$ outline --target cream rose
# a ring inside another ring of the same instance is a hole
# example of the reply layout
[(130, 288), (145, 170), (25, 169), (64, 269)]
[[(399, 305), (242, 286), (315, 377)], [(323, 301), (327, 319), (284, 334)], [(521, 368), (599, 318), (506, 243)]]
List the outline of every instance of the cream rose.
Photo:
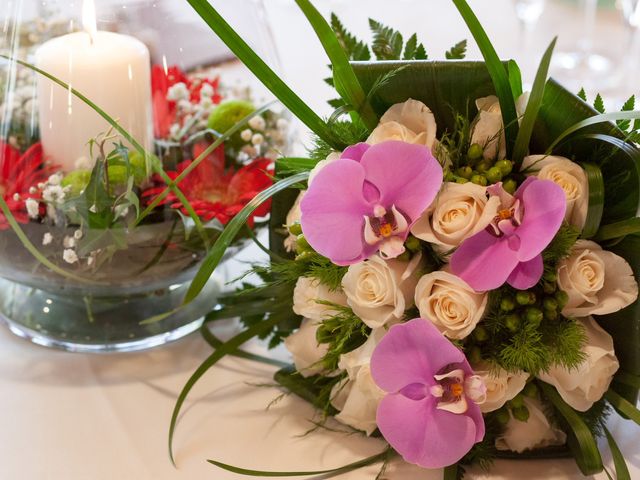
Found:
[(623, 258), (611, 252), (603, 250), (597, 243), (585, 240), (578, 240), (572, 250), (570, 256), (559, 263), (558, 272), (558, 286), (568, 294), (569, 299), (562, 311), (563, 315), (575, 317), (585, 317), (592, 314), (601, 315), (612, 313), (618, 311), (634, 302), (638, 295), (638, 286), (631, 268)]
[(565, 220), (581, 230), (584, 226), (588, 210), (589, 190), (587, 177), (583, 169), (576, 163), (566, 158), (558, 156), (533, 155), (524, 158), (522, 166), (522, 170), (537, 176), (538, 178), (552, 181), (558, 185), (564, 190), (567, 202)]
[(498, 450), (507, 450), (521, 453), (527, 450), (531, 450), (544, 447), (565, 444), (566, 440), (566, 434), (561, 430), (552, 424), (545, 414), (539, 401), (529, 398), (525, 398), (524, 403), (529, 412), (529, 419), (525, 422), (520, 421), (512, 417), (507, 424), (504, 433), (496, 439), (495, 445)]
[(370, 435), (377, 429), (376, 414), (378, 406), (385, 394), (375, 383), (372, 378), (370, 368), (371, 357), (376, 347), (386, 333), (384, 328), (373, 330), (367, 341), (359, 348), (340, 357), (339, 368), (347, 373), (347, 377), (335, 386), (331, 394), (332, 405), (341, 412), (334, 418), (342, 423), (365, 432)]
[(515, 373), (508, 372), (501, 368), (497, 370), (485, 369), (481, 366), (478, 369), (474, 368), (475, 374), (481, 377), (486, 387), (486, 399), (484, 403), (480, 405), (480, 409), (484, 413), (492, 412), (501, 408), (521, 392), (526, 384), (529, 374), (523, 371)]
[(308, 377), (316, 375), (323, 372), (323, 366), (320, 362), (328, 351), (328, 344), (319, 344), (316, 338), (319, 322), (308, 319), (304, 319), (299, 330), (287, 337), (284, 342), (285, 346), (292, 356), (297, 371), (304, 377)]
[(441, 333), (450, 339), (463, 339), (471, 333), (483, 316), (488, 300), (488, 293), (476, 293), (464, 280), (446, 271), (436, 271), (425, 275), (419, 280), (415, 290), (415, 303), (419, 310), (421, 317), (432, 322)]
[(340, 291), (331, 291), (316, 279), (308, 277), (300, 277), (298, 280), (294, 289), (293, 300), (293, 310), (296, 314), (312, 320), (318, 322), (330, 316), (335, 313), (334, 309), (330, 306), (318, 303), (318, 300), (346, 306), (346, 296)]
[(499, 197), (495, 196), (487, 197), (485, 187), (471, 183), (460, 184), (451, 182), (445, 182), (440, 192), (433, 203), (418, 220), (411, 229), (412, 234), (418, 238), (433, 244), (438, 251), (442, 253), (449, 251), (457, 247), (466, 239), (487, 227), (491, 221), (497, 214), (500, 203)]
[(418, 279), (417, 270), (421, 260), (421, 255), (416, 255), (408, 262), (397, 260), (384, 260), (378, 254), (368, 260), (350, 266), (342, 281), (342, 286), (347, 298), (347, 302), (357, 316), (370, 328), (378, 328), (401, 319), (404, 314), (405, 310), (413, 306), (413, 296)]
[(410, 99), (404, 102), (396, 104), (389, 108), (380, 120), (379, 124), (370, 135), (367, 142), (372, 145), (391, 140), (403, 141), (408, 143), (419, 144), (432, 148), (436, 138), (437, 127), (434, 115), (428, 107), (423, 103), (416, 100)]
[(585, 361), (577, 368), (569, 370), (559, 366), (552, 368), (549, 372), (539, 375), (540, 379), (555, 386), (564, 401), (578, 411), (586, 411), (597, 401), (601, 399), (610, 386), (613, 376), (619, 367), (619, 363), (614, 353), (613, 341), (610, 335), (601, 328), (592, 318), (581, 319), (587, 335), (587, 343), (583, 350), (586, 357)]

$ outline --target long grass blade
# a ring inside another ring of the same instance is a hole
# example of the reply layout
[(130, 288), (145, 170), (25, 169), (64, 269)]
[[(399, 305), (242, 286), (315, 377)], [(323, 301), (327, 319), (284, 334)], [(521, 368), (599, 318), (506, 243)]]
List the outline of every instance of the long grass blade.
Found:
[(614, 391), (610, 389), (605, 395), (606, 400), (619, 412), (623, 414), (627, 418), (640, 425), (640, 411), (630, 402)]
[(586, 173), (589, 189), (589, 197), (587, 214), (585, 224), (582, 233), (582, 238), (591, 238), (597, 233), (601, 223), (604, 209), (605, 191), (604, 181), (601, 169), (596, 164), (586, 163), (581, 165)]
[(624, 457), (614, 438), (608, 429), (604, 426), (604, 431), (609, 445), (612, 456), (613, 461), (616, 475), (616, 480), (631, 480), (630, 473)]

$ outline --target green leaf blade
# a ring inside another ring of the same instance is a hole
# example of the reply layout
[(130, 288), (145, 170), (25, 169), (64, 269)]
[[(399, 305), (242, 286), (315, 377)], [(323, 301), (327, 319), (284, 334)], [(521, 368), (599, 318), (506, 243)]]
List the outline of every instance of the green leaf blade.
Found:
[(631, 480), (630, 473), (624, 457), (614, 438), (608, 429), (605, 426), (604, 430), (612, 455), (612, 457), (616, 474), (616, 480)]
[(581, 165), (585, 171), (589, 188), (589, 200), (586, 221), (582, 233), (582, 238), (588, 239), (596, 235), (600, 226), (604, 210), (605, 190), (604, 180), (601, 169), (596, 164), (586, 163)]

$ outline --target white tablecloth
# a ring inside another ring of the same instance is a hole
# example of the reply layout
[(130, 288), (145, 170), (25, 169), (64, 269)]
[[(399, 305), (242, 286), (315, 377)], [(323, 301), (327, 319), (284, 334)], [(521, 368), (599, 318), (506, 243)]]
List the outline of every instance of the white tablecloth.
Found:
[[(211, 350), (196, 335), (161, 349), (135, 354), (96, 356), (62, 353), (31, 345), (0, 327), (0, 480), (123, 480), (236, 479), (242, 477), (216, 469), (205, 460), (214, 459), (248, 468), (272, 470), (310, 470), (336, 467), (376, 453), (383, 449), (380, 441), (321, 430), (303, 437), (304, 432), (312, 428), (313, 408), (291, 395), (266, 408), (281, 393), (270, 385), (274, 368), (241, 360), (227, 358), (206, 374), (191, 394), (182, 413), (175, 438), (177, 470), (170, 463), (167, 453), (167, 428), (176, 396), (189, 376)], [(366, 31), (366, 17), (374, 17), (408, 32), (419, 31), (433, 57), (439, 56), (454, 43), (469, 35), (448, 0), (423, 0), (419, 9), (413, 1), (394, 1), (318, 1), (324, 12), (337, 8), (353, 31)], [(290, 2), (267, 0), (274, 25), (275, 36), (291, 83), (319, 112), (328, 112), (322, 103), (329, 93), (320, 80), (326, 72), (324, 58), (309, 28)], [(505, 479), (580, 479), (578, 471), (571, 460), (524, 462), (498, 461), (490, 476), (474, 471), (468, 478)], [(516, 21), (509, 15), (509, 0), (478, 0), (473, 3), (504, 56), (518, 57)], [(554, 5), (543, 18), (530, 50), (536, 54), (522, 62), (528, 75), (535, 69), (535, 61), (555, 32), (572, 34), (577, 28), (568, 5)], [(629, 423), (614, 419), (610, 426), (628, 460), (634, 478), (640, 478), (640, 449), (637, 443), (639, 430)], [(440, 479), (441, 472), (426, 472), (395, 464), (386, 479)], [(606, 13), (602, 33), (607, 40), (624, 35), (613, 13)], [(362, 480), (374, 478), (379, 467), (375, 466), (345, 475), (345, 479)], [(232, 321), (222, 326), (220, 335), (230, 335), (238, 328)], [(264, 350), (262, 345), (252, 344), (251, 349)], [(477, 50), (471, 47), (471, 57), (477, 57)]]

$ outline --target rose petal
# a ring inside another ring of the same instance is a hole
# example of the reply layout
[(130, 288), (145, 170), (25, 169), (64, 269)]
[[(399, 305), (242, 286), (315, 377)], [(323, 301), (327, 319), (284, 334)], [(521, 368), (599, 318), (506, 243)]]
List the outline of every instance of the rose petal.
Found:
[(435, 384), (434, 377), (441, 369), (450, 364), (463, 363), (466, 370), (471, 371), (465, 359), (464, 354), (446, 339), (429, 321), (422, 319), (415, 319), (406, 323), (393, 326), (377, 347), (371, 358), (371, 370), (374, 380), (381, 389), (394, 394), (410, 384), (419, 383), (430, 386)]
[(519, 290), (526, 290), (536, 285), (542, 276), (544, 269), (542, 255), (538, 255), (527, 262), (522, 262), (518, 264), (509, 277), (507, 281), (511, 286)]
[(454, 464), (468, 452), (478, 439), (484, 437), (484, 429), (479, 430), (474, 419), (466, 415), (458, 414), (436, 409), (437, 401), (431, 395), (420, 401), (412, 400), (400, 394), (393, 394), (383, 398), (377, 412), (377, 425), (384, 437), (395, 450), (408, 462), (427, 468), (440, 468)]
[(350, 160), (338, 160), (329, 164), (320, 171), (301, 202), (301, 221), (302, 229), (308, 242), (320, 254), (327, 257), (337, 264), (344, 265), (354, 263), (374, 253), (375, 247), (366, 246), (363, 239), (364, 216), (370, 214), (372, 206), (364, 199), (363, 190), (365, 172), (361, 164)]
[(388, 209), (393, 205), (404, 214), (409, 217), (410, 223), (415, 222), (436, 197), (442, 183), (443, 175), (442, 168), (427, 147), (402, 142), (388, 141), (369, 148), (362, 158), (361, 163), (366, 172), (366, 180), (375, 185), (380, 193), (380, 203)]
[(508, 240), (498, 238), (485, 231), (483, 231), (464, 241), (452, 256), (450, 266), (452, 272), (464, 280), (476, 291), (483, 292), (497, 288), (504, 284), (518, 264), (517, 253), (510, 249)]

